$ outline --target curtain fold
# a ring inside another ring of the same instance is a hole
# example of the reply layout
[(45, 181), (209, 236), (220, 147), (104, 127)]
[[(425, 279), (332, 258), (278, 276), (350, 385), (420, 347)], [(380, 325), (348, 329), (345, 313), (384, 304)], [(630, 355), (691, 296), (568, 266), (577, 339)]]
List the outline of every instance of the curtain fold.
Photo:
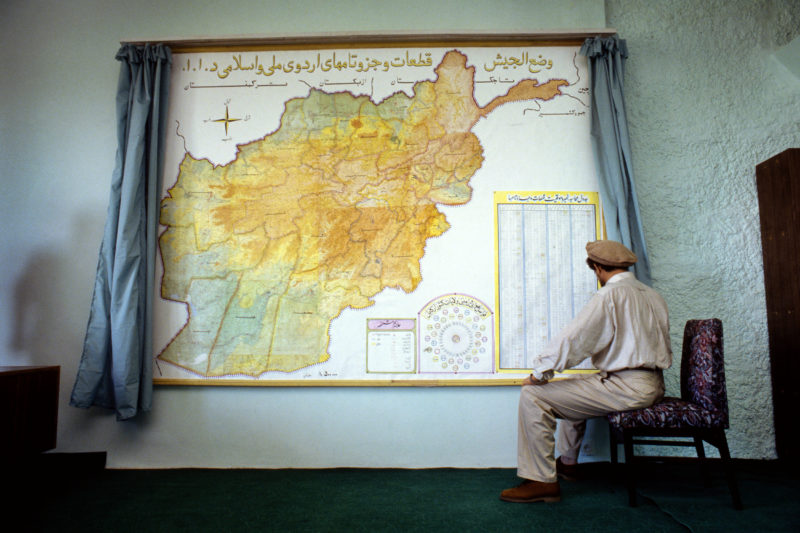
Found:
[(591, 73), (592, 109), (591, 135), (598, 173), (600, 193), (605, 220), (607, 237), (623, 243), (637, 255), (638, 260), (634, 267), (635, 276), (644, 283), (651, 285), (650, 264), (642, 227), (637, 197), (634, 184), (631, 152), (623, 92), (624, 63), (628, 56), (626, 41), (614, 36), (587, 38), (579, 52), (588, 58)]
[(139, 45), (126, 44), (119, 49), (116, 58), (121, 64), (116, 100), (118, 146), (103, 240), (101, 246), (84, 347), (69, 405), (85, 408), (97, 406), (115, 410), (118, 420), (127, 420), (152, 407), (152, 317), (158, 220), (171, 53), (165, 45)]

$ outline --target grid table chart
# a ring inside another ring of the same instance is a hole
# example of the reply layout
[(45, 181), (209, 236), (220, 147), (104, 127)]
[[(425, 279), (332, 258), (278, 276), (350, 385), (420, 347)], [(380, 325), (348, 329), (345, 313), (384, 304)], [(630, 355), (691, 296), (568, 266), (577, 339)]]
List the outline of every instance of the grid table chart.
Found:
[(576, 314), (597, 290), (597, 279), (585, 263), (585, 244), (597, 238), (599, 225), (597, 197), (595, 193), (496, 193), (495, 198), (497, 241), (497, 348), (499, 369), (513, 371), (530, 368), (532, 359), (540, 353), (550, 339), (569, 323)]

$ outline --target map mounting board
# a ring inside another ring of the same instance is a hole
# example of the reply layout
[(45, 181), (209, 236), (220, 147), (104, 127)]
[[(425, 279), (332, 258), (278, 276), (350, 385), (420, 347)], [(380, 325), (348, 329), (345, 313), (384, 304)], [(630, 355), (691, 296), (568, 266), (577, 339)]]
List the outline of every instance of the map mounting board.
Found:
[[(157, 283), (154, 380), (158, 384), (241, 385), (353, 385), (512, 384), (528, 373), (502, 358), (503, 326), (502, 271), (495, 260), (495, 194), (499, 191), (597, 191), (589, 131), (590, 115), (586, 60), (578, 54), (578, 44), (492, 43), (396, 43), (379, 47), (310, 45), (246, 50), (204, 50), (174, 53), (159, 243), (161, 262)], [(551, 235), (555, 248), (569, 251), (584, 244), (557, 233)], [(440, 333), (426, 312), (432, 304), (455, 299), (438, 318)], [(429, 354), (437, 349), (447, 351), (444, 361)]]

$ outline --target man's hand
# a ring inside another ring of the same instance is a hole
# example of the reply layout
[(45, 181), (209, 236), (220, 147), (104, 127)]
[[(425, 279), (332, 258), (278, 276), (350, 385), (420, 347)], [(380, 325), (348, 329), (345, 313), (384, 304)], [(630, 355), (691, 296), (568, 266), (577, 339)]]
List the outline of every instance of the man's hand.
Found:
[(545, 384), (549, 381), (545, 379), (541, 380), (536, 379), (533, 375), (534, 374), (530, 374), (530, 375), (526, 377), (522, 384), (523, 386), (530, 385), (541, 385)]

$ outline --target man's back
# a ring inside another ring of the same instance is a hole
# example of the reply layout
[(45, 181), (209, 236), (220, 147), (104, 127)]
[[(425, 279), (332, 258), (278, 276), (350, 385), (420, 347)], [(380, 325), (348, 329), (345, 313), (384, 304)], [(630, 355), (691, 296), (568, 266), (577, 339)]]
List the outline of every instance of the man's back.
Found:
[(607, 347), (591, 355), (594, 368), (607, 371), (616, 371), (625, 368), (668, 368), (672, 362), (672, 354), (670, 345), (668, 309), (665, 301), (656, 291), (640, 282), (629, 271), (613, 276), (598, 292), (596, 296), (601, 299), (608, 312), (608, 320), (603, 322), (604, 328), (613, 327), (613, 332)]
[(668, 313), (665, 301), (656, 291), (641, 283), (629, 272), (623, 272), (613, 276), (580, 311), (576, 317), (555, 337), (550, 342), (538, 359), (537, 369), (560, 371), (576, 366), (590, 357), (594, 368), (605, 371), (615, 371), (628, 368), (668, 368), (672, 362), (672, 354), (670, 346)]

